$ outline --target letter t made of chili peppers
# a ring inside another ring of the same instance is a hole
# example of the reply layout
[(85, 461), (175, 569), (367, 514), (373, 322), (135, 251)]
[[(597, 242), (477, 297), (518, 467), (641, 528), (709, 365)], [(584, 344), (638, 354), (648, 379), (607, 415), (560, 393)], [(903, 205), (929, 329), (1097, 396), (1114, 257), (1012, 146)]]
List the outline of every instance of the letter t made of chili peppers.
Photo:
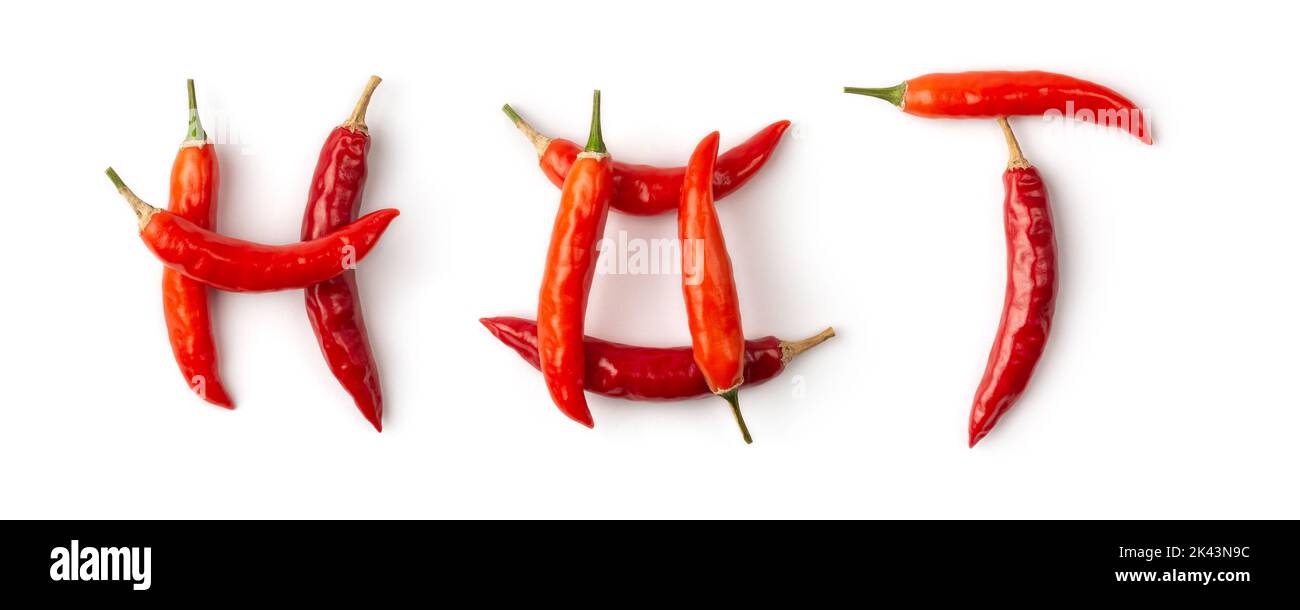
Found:
[(587, 147), (577, 158), (565, 180), (548, 251), (539, 297), (537, 318), (540, 365), (550, 396), (562, 413), (585, 426), (594, 427), (594, 422), (584, 395), (585, 356), (584, 343), (585, 311), (598, 257), (597, 242), (603, 236), (613, 191), (612, 162), (602, 139), (600, 119), (600, 91), (594, 91), (591, 128)]

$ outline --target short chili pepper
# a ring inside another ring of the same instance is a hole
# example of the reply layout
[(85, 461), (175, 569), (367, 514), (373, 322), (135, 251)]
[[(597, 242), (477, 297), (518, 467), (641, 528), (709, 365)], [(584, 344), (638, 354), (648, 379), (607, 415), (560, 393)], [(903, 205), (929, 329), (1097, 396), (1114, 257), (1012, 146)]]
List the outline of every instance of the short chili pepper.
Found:
[(564, 414), (585, 426), (595, 427), (584, 394), (585, 361), (583, 345), (586, 305), (598, 258), (597, 242), (603, 235), (613, 190), (612, 163), (602, 138), (600, 118), (600, 91), (593, 94), (592, 124), (587, 145), (574, 163), (565, 180), (549, 247), (538, 303), (538, 335), (541, 370), (553, 401)]
[(105, 172), (136, 213), (141, 239), (164, 265), (208, 286), (232, 292), (259, 292), (305, 288), (333, 278), (351, 268), (368, 254), (391, 222), (400, 213), (394, 209), (379, 210), (319, 239), (287, 245), (267, 245), (232, 238), (207, 230), (180, 216), (145, 203), (128, 188), (113, 169), (109, 168)]
[[(613, 167), (614, 195), (610, 205), (616, 210), (631, 215), (655, 215), (676, 211), (685, 167), (665, 168), (647, 165), (636, 165), (615, 161)], [(767, 126), (748, 139), (718, 157), (713, 178), (716, 199), (720, 199), (740, 188), (766, 164), (790, 124), (786, 119)], [(577, 143), (563, 139), (552, 139), (540, 133), (523, 119), (507, 104), (502, 109), (533, 145), (539, 157), (539, 165), (548, 179), (558, 187), (562, 186), (581, 149)]]
[(744, 382), (745, 341), (742, 329), (739, 302), (730, 259), (714, 204), (712, 178), (718, 147), (719, 134), (713, 131), (699, 143), (688, 163), (680, 195), (679, 218), (679, 236), (682, 246), (682, 284), (695, 361), (699, 366), (710, 390), (729, 402), (746, 443), (753, 442), (739, 406), (738, 393)]
[(844, 92), (871, 96), (886, 100), (910, 114), (931, 118), (991, 118), (1011, 116), (1043, 115), (1055, 111), (1079, 120), (1123, 129), (1147, 144), (1152, 144), (1152, 133), (1144, 113), (1131, 101), (1114, 90), (1092, 82), (1066, 75), (1040, 71), (973, 71), (958, 73), (934, 73), (911, 79), (897, 86), (885, 88), (863, 88), (845, 87)]
[[(305, 289), (306, 310), (323, 355), (334, 376), (352, 397), (357, 407), (377, 431), (382, 431), (382, 395), (378, 370), (370, 345), (354, 272), (350, 270), (335, 278)], [(302, 229), (302, 239), (306, 241), (324, 237), (356, 220), (367, 175), (367, 155), (371, 143), (365, 116), (371, 96), (382, 79), (372, 75), (349, 119), (331, 131), (321, 150), (311, 184)]]
[(1023, 393), (1044, 350), (1053, 319), (1057, 286), (1057, 256), (1053, 224), (1046, 187), (1037, 170), (1025, 160), (1007, 120), (1001, 116), (998, 120), (1007, 141), (1010, 159), (1003, 177), (1005, 191), (1004, 214), (1007, 245), (1007, 281), (1003, 312), (985, 372), (975, 395), (969, 421), (969, 446), (973, 446), (987, 434)]
[[(664, 401), (690, 399), (712, 394), (690, 347), (654, 348), (615, 343), (588, 336), (584, 338), (585, 369), (584, 384), (587, 391), (610, 397), (638, 401)], [(785, 341), (771, 336), (745, 341), (744, 376), (746, 386), (758, 385), (775, 377), (797, 356), (834, 336), (834, 329), (828, 328), (817, 335), (798, 341)], [(535, 368), (539, 368), (537, 326), (533, 321), (515, 317), (480, 318), (481, 323), (497, 338)]]
[[(217, 406), (233, 408), (233, 403), (221, 380), (217, 348), (214, 340), (209, 309), (209, 295), (206, 286), (164, 266), (162, 281), (164, 319), (174, 357), (187, 384), (201, 398)], [(171, 170), (168, 210), (205, 229), (213, 229), (216, 218), (216, 208), (219, 185), (219, 166), (214, 144), (208, 142), (198, 114), (193, 80), (188, 80), (189, 123), (187, 135), (177, 153)]]

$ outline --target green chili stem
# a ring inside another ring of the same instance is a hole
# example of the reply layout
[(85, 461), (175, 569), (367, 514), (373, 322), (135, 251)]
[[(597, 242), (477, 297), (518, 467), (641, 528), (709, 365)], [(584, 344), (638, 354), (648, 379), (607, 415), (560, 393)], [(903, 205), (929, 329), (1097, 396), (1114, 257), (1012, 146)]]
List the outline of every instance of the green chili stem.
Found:
[(197, 108), (195, 88), (193, 79), (187, 79), (189, 118), (187, 141), (205, 142), (208, 139), (205, 131), (201, 124)]
[(747, 426), (739, 406), (738, 397), (739, 388), (744, 384), (740, 384), (729, 390), (720, 392), (716, 394), (726, 400), (731, 407), (736, 420), (746, 444), (752, 444), (753, 440)]
[(906, 82), (893, 87), (883, 88), (867, 88), (845, 87), (843, 92), (876, 97), (885, 100), (902, 109), (907, 86)]
[(591, 125), (588, 142), (585, 149), (586, 152), (603, 153), (607, 152), (603, 139), (601, 128), (600, 111), (600, 105), (601, 99), (599, 90), (593, 91), (593, 104)]

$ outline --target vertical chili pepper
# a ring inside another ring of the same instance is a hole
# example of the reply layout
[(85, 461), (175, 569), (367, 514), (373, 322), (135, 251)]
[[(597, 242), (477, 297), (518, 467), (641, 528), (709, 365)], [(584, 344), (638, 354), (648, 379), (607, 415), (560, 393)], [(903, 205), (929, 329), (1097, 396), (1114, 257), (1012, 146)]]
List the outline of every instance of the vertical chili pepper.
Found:
[[(218, 353), (211, 326), (208, 289), (202, 284), (164, 266), (162, 280), (163, 310), (170, 343), (174, 357), (186, 382), (199, 397), (215, 405), (232, 409), (234, 405), (220, 379)], [(189, 116), (188, 132), (177, 153), (171, 170), (168, 210), (206, 229), (214, 229), (219, 185), (219, 166), (214, 144), (208, 142), (198, 114), (193, 80), (187, 80)]]
[[(354, 272), (350, 270), (333, 279), (305, 289), (306, 310), (323, 355), (332, 373), (352, 397), (357, 407), (377, 431), (382, 431), (382, 395), (378, 369), (370, 346)], [(371, 96), (382, 79), (372, 75), (349, 119), (331, 131), (321, 150), (311, 184), (302, 229), (302, 240), (319, 238), (354, 221), (358, 215), (367, 174), (367, 155), (371, 143), (365, 116)]]
[(746, 443), (753, 443), (739, 406), (738, 393), (744, 380), (745, 342), (742, 328), (738, 296), (729, 256), (714, 204), (712, 176), (718, 148), (719, 134), (715, 132), (705, 137), (696, 148), (688, 163), (680, 196), (679, 217), (679, 234), (682, 250), (682, 282), (694, 357), (711, 391), (726, 400), (731, 407)]
[(1005, 191), (1004, 213), (1007, 244), (1007, 282), (1003, 312), (985, 372), (975, 395), (969, 421), (969, 443), (971, 448), (986, 435), (1024, 392), (1047, 341), (1054, 313), (1057, 284), (1057, 257), (1052, 218), (1046, 188), (1038, 172), (1024, 158), (1006, 118), (998, 118), (1009, 148), (1010, 157), (1003, 179)]
[(553, 401), (564, 414), (583, 425), (595, 427), (584, 395), (585, 353), (583, 344), (585, 315), (588, 296), (598, 257), (597, 242), (603, 235), (613, 190), (612, 164), (602, 139), (600, 117), (600, 91), (594, 91), (592, 119), (588, 143), (571, 168), (565, 180), (549, 247), (538, 303), (538, 335), (541, 369)]

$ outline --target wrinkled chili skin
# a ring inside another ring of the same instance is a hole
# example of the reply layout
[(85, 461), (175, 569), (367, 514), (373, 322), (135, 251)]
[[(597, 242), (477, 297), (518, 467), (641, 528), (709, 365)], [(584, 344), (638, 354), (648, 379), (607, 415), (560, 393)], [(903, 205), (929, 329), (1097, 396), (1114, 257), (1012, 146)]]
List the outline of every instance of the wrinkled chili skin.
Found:
[(714, 132), (701, 141), (692, 156), (680, 192), (679, 237), (682, 241), (682, 288), (695, 356), (712, 391), (717, 393), (737, 387), (743, 382), (744, 341), (738, 295), (729, 254), (713, 202), (711, 177), (718, 146), (718, 133)]
[[(187, 385), (206, 401), (225, 408), (233, 408), (233, 403), (220, 378), (218, 354), (212, 331), (208, 290), (204, 285), (168, 268), (163, 268), (162, 289), (164, 318), (173, 354)], [(168, 210), (187, 219), (205, 229), (214, 229), (217, 199), (219, 188), (219, 165), (214, 145), (208, 143), (187, 141), (177, 152), (171, 171)]]
[[(614, 194), (610, 207), (620, 212), (632, 215), (654, 215), (676, 211), (686, 167), (667, 168), (616, 162), (613, 167)], [(713, 176), (714, 198), (720, 199), (740, 188), (758, 172), (770, 158), (791, 122), (783, 120), (767, 126), (745, 141), (718, 156)], [(539, 160), (539, 165), (549, 180), (558, 187), (562, 187), (566, 176), (582, 147), (574, 142), (562, 139), (553, 139)]]
[(1153, 143), (1150, 128), (1140, 109), (1130, 100), (1113, 90), (1099, 84), (1066, 75), (1040, 71), (975, 71), (959, 73), (937, 73), (921, 76), (907, 81), (902, 109), (909, 114), (933, 118), (993, 118), (1001, 116), (1041, 116), (1051, 111), (1063, 113), (1072, 110), (1071, 118), (1095, 123), (1102, 118), (1102, 124), (1121, 127), (1146, 144)]
[(320, 239), (292, 244), (273, 246), (231, 238), (205, 229), (177, 215), (161, 210), (154, 213), (140, 235), (147, 247), (168, 267), (212, 287), (233, 292), (259, 292), (305, 288), (336, 277), (346, 270), (345, 262), (359, 261), (367, 255), (399, 212), (392, 208), (372, 213)]
[[(371, 349), (354, 271), (348, 270), (338, 277), (305, 288), (305, 304), (308, 316), (324, 357), (332, 373), (352, 398), (364, 417), (378, 430), (382, 430), (383, 400), (378, 368)], [(369, 135), (363, 130), (341, 126), (332, 130), (322, 147), (311, 183), (302, 229), (303, 241), (321, 238), (353, 221), (359, 212), (367, 174), (367, 156), (370, 145)]]
[(597, 242), (603, 236), (613, 190), (611, 158), (605, 153), (582, 153), (565, 180), (548, 251), (538, 305), (539, 347), (541, 369), (553, 401), (566, 416), (588, 427), (595, 426), (584, 395), (585, 355), (583, 344), (586, 306), (598, 256)]
[(1036, 168), (1008, 168), (1003, 177), (1005, 190), (1004, 213), (1007, 244), (1007, 282), (1003, 313), (986, 369), (975, 396), (969, 422), (969, 441), (971, 448), (987, 434), (1023, 393), (1042, 354), (1051, 328), (1057, 290), (1057, 255), (1053, 224), (1046, 187)]
[[(584, 382), (586, 390), (600, 395), (636, 401), (666, 401), (687, 399), (712, 395), (710, 389), (694, 359), (691, 347), (651, 348), (615, 343), (591, 337), (584, 337), (586, 371)], [(780, 339), (769, 336), (745, 342), (745, 387), (761, 384), (778, 375), (786, 366)], [(534, 321), (513, 317), (484, 318), (479, 320), (491, 333), (535, 368), (539, 368), (536, 328)]]

